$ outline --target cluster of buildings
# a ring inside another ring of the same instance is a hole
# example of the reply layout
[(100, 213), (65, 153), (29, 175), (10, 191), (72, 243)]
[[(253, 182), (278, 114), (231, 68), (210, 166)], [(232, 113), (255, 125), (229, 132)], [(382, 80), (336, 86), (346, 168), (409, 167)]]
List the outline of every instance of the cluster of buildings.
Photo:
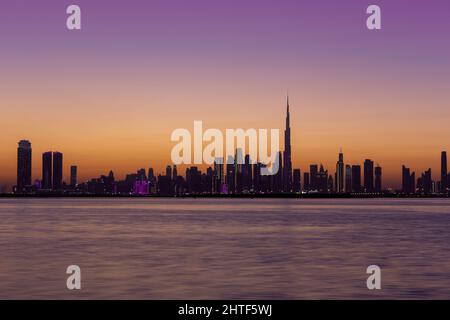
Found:
[(14, 189), (14, 193), (20, 193), (53, 192), (67, 190), (70, 188), (74, 189), (77, 185), (77, 166), (71, 166), (70, 171), (70, 185), (68, 186), (63, 180), (63, 154), (60, 152), (55, 152), (49, 151), (42, 154), (42, 179), (32, 182), (32, 150), (31, 143), (27, 140), (21, 140), (18, 145), (17, 154), (17, 183)]
[(441, 154), (441, 177), (440, 181), (433, 181), (432, 176), (432, 172), (431, 168), (430, 168), (416, 177), (416, 173), (411, 171), (411, 169), (404, 166), (402, 166), (402, 194), (411, 194), (430, 195), (434, 194), (449, 195), (450, 185), (450, 172), (447, 171), (447, 154), (444, 150)]
[(330, 174), (324, 169), (323, 165), (318, 166), (317, 164), (310, 165), (310, 171), (304, 173), (303, 178), (302, 191), (307, 192), (319, 193), (354, 194), (380, 194), (384, 193), (382, 179), (382, 169), (379, 165), (375, 166), (373, 160), (366, 159), (362, 168), (361, 165), (350, 165), (344, 163), (344, 155), (341, 150), (339, 154), (334, 176)]
[[(278, 153), (279, 171), (274, 175), (261, 175), (261, 169), (265, 166), (260, 163), (253, 163), (248, 155), (244, 155), (243, 150), (237, 149), (234, 157), (228, 157), (227, 161), (217, 161), (203, 172), (197, 167), (186, 168), (184, 176), (180, 175), (176, 166), (167, 166), (165, 173), (156, 175), (153, 169), (141, 169), (134, 173), (126, 175), (125, 180), (116, 180), (113, 172), (79, 184), (77, 166), (71, 166), (69, 183), (63, 182), (63, 154), (59, 152), (45, 152), (42, 156), (42, 175), (40, 180), (32, 181), (32, 147), (28, 140), (19, 141), (17, 163), (17, 184), (13, 191), (18, 194), (51, 194), (122, 195), (158, 195), (163, 196), (225, 194), (293, 194), (306, 193), (328, 194), (381, 195), (387, 192), (383, 189), (382, 168), (370, 159), (366, 159), (363, 166), (345, 164), (343, 151), (339, 153), (334, 174), (324, 169), (323, 165), (311, 164), (308, 172), (304, 172), (302, 177), (300, 169), (292, 167), (290, 113), (288, 100), (287, 104), (286, 125), (284, 133), (284, 151)], [(430, 195), (434, 194), (449, 195), (450, 175), (447, 171), (447, 152), (442, 152), (441, 180), (437, 182), (432, 180), (431, 168), (419, 176), (403, 165), (402, 172), (402, 189), (396, 192), (405, 195)]]

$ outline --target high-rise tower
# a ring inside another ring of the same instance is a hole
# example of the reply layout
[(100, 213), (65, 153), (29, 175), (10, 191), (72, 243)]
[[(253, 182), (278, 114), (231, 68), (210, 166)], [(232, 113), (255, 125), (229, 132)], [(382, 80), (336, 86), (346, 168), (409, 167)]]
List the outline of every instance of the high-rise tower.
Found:
[(76, 187), (78, 183), (77, 174), (77, 166), (73, 165), (70, 168), (70, 183), (71, 187)]
[(447, 154), (444, 150), (441, 155), (441, 193), (445, 193), (448, 191), (446, 191), (449, 186), (447, 185), (448, 181), (447, 172)]
[(336, 167), (336, 179), (335, 184), (336, 182), (336, 192), (338, 193), (342, 193), (345, 191), (344, 176), (345, 172), (344, 161), (344, 157), (341, 149), (339, 154), (339, 158)]
[(375, 174), (375, 192), (377, 193), (381, 193), (382, 191), (382, 168), (378, 165), (377, 165), (374, 172)]
[(52, 178), (52, 152), (51, 151), (43, 153), (42, 158), (42, 189), (49, 190), (53, 189), (52, 188), (53, 183)]
[(17, 191), (22, 193), (25, 189), (25, 187), (31, 185), (32, 156), (32, 152), (31, 143), (26, 140), (21, 140), (18, 145), (17, 154)]
[(63, 170), (63, 154), (59, 152), (53, 152), (53, 170), (52, 174), (53, 174), (52, 178), (53, 182), (53, 190), (59, 190), (62, 188)]
[(59, 190), (62, 188), (63, 168), (63, 154), (59, 152), (53, 152), (49, 151), (42, 154), (42, 189), (47, 190)]
[(374, 190), (374, 163), (371, 159), (366, 159), (364, 163), (364, 188), (366, 193), (372, 193)]
[(353, 165), (352, 168), (352, 174), (351, 172), (352, 178), (352, 182), (351, 187), (352, 185), (351, 191), (357, 193), (361, 193), (362, 189), (361, 176), (361, 166), (359, 165)]
[(285, 147), (284, 145), (283, 164), (283, 188), (285, 192), (292, 192), (292, 171), (291, 148), (291, 140), (290, 119), (289, 100), (289, 96), (287, 96), (287, 109), (285, 129), (284, 135), (284, 139)]

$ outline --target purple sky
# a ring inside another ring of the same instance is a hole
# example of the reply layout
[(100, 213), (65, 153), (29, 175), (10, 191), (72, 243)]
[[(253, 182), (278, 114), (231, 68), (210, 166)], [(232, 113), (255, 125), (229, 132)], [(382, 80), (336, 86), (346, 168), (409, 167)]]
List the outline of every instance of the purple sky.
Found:
[[(17, 141), (23, 138), (31, 139), (37, 152), (52, 148), (65, 152), (67, 160), (85, 167), (79, 174), (88, 176), (116, 168), (122, 173), (155, 161), (155, 167), (165, 168), (170, 152), (170, 132), (176, 128), (192, 126), (192, 120), (202, 120), (212, 127), (283, 127), (285, 93), (290, 90), (292, 108), (294, 165), (306, 169), (311, 162), (322, 162), (333, 171), (339, 147), (343, 147), (348, 161), (361, 163), (368, 156), (386, 167), (386, 175), (395, 184), (404, 158), (418, 171), (437, 165), (441, 148), (450, 150), (448, 122), (450, 94), (450, 0), (399, 0), (379, 1), (353, 0), (221, 0), (124, 0), (42, 0), (38, 1), (2, 0), (0, 6), (0, 36), (1, 42), (0, 103), (4, 117), (0, 121), (0, 182), (13, 180), (15, 173), (15, 150)], [(82, 31), (67, 31), (65, 8), (70, 4), (78, 4), (82, 10)], [(365, 25), (367, 6), (375, 3), (382, 8), (382, 31), (368, 31)], [(147, 153), (138, 154), (142, 144), (131, 142), (145, 138)], [(122, 157), (104, 159), (103, 154), (113, 154), (121, 149)], [(39, 162), (36, 162), (35, 178), (39, 178)], [(90, 132), (88, 140), (79, 132)]]

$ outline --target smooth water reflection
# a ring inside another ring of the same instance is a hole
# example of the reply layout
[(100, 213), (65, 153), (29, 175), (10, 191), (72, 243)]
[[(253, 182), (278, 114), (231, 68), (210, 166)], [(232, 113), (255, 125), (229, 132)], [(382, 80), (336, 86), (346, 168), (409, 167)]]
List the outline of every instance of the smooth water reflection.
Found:
[[(0, 298), (46, 298), (189, 299), (228, 299), (403, 298), (450, 298), (450, 201), (441, 199), (431, 200), (357, 200), (325, 199), (310, 200), (292, 199), (0, 199)], [(82, 290), (77, 292), (66, 290), (66, 267), (73, 263), (82, 268)], [(382, 291), (369, 291), (366, 287), (366, 267), (374, 263), (382, 268)]]

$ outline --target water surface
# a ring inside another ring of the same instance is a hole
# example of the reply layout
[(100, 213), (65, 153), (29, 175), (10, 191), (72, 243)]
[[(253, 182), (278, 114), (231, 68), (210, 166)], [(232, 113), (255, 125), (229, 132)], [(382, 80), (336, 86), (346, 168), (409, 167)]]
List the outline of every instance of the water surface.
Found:
[[(350, 298), (356, 299), (387, 298), (414, 299), (450, 298), (450, 201), (441, 199), (379, 199), (373, 200), (329, 199), (92, 199), (0, 199), (0, 298), (67, 299), (77, 298), (124, 299), (323, 299)], [(69, 291), (66, 287), (66, 267), (73, 264), (80, 265), (82, 272), (82, 291)], [(366, 286), (366, 267), (374, 264), (382, 267), (382, 291), (369, 291)]]

